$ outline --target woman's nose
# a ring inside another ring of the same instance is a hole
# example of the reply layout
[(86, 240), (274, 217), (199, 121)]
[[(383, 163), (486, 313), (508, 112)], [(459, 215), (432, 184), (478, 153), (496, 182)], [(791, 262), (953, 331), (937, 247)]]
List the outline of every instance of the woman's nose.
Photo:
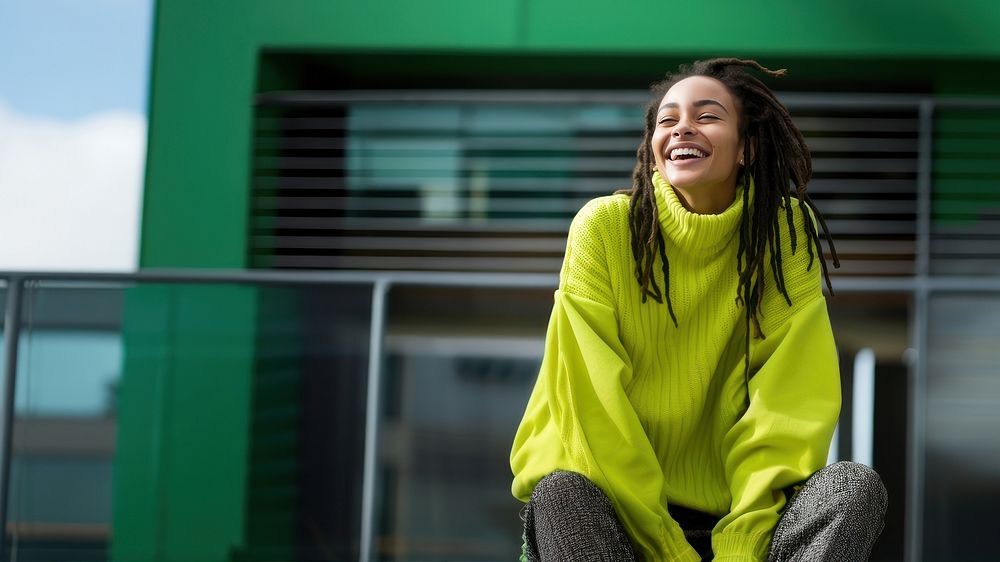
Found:
[(696, 132), (689, 124), (686, 120), (680, 122), (673, 128), (672, 135), (674, 137), (679, 137), (685, 135), (692, 135)]

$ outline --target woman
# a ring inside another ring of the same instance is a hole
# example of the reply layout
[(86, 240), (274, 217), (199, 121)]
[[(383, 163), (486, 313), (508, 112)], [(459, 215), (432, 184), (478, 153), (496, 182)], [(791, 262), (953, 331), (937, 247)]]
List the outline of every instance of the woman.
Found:
[(523, 560), (761, 561), (766, 560), (865, 560), (884, 523), (885, 489), (874, 470), (851, 462), (824, 466), (841, 405), (838, 360), (820, 280), (830, 283), (814, 220), (826, 227), (804, 190), (811, 174), (810, 152), (784, 106), (748, 69), (781, 76), (748, 59), (701, 60), (653, 85), (631, 189), (589, 201), (573, 220), (547, 335), (543, 364), (510, 453), (514, 495), (525, 503)]

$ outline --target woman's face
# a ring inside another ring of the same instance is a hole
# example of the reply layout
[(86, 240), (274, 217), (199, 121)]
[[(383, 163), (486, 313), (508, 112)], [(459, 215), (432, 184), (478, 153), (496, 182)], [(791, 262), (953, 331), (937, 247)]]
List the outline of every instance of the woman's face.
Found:
[[(656, 114), (651, 146), (659, 173), (693, 206), (709, 212), (720, 212), (734, 197), (739, 164), (744, 146), (738, 135), (739, 115), (735, 100), (725, 85), (717, 79), (703, 76), (694, 76), (683, 79), (672, 86), (665, 95)], [(710, 208), (714, 202), (716, 206), (723, 205), (722, 209), (703, 209), (707, 204)]]

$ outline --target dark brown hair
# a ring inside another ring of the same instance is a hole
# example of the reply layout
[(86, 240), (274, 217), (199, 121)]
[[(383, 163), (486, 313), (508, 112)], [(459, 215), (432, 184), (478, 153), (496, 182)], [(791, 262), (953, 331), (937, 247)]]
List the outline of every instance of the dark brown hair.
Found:
[[(823, 229), (836, 267), (839, 261), (824, 219), (805, 191), (812, 172), (810, 153), (802, 134), (793, 123), (787, 109), (761, 81), (747, 71), (752, 69), (775, 77), (785, 75), (785, 70), (769, 70), (753, 60), (730, 58), (717, 58), (680, 66), (678, 71), (651, 85), (652, 98), (646, 108), (643, 138), (639, 146), (630, 189), (617, 191), (631, 196), (629, 215), (632, 251), (635, 261), (635, 274), (644, 303), (649, 296), (661, 304), (665, 301), (673, 323), (677, 325), (669, 293), (669, 263), (659, 226), (655, 195), (651, 174), (656, 165), (650, 142), (656, 125), (655, 118), (662, 98), (674, 83), (691, 76), (705, 76), (717, 79), (725, 85), (737, 101), (740, 112), (739, 137), (745, 141), (740, 181), (746, 186), (752, 175), (755, 184), (754, 199), (751, 206), (749, 189), (743, 189), (743, 207), (736, 267), (740, 278), (736, 298), (746, 309), (747, 372), (749, 369), (749, 344), (751, 325), (757, 337), (762, 337), (759, 319), (765, 286), (765, 256), (770, 248), (770, 261), (775, 284), (790, 306), (791, 300), (785, 286), (782, 261), (779, 216), (783, 205), (793, 254), (798, 242), (793, 222), (792, 197), (796, 197), (810, 209)], [(810, 268), (818, 255), (828, 289), (833, 293), (829, 274), (817, 231), (813, 222), (807, 218), (803, 223)], [(661, 258), (665, 286), (661, 293), (652, 272), (657, 253)]]

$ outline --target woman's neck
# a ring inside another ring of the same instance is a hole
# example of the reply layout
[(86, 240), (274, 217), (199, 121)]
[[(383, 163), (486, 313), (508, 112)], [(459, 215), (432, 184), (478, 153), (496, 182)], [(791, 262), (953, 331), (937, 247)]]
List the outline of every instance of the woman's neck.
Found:
[(713, 215), (721, 213), (731, 206), (736, 197), (735, 185), (731, 189), (710, 189), (699, 188), (694, 190), (689, 190), (675, 186), (672, 186), (681, 204), (690, 212), (698, 214)]

